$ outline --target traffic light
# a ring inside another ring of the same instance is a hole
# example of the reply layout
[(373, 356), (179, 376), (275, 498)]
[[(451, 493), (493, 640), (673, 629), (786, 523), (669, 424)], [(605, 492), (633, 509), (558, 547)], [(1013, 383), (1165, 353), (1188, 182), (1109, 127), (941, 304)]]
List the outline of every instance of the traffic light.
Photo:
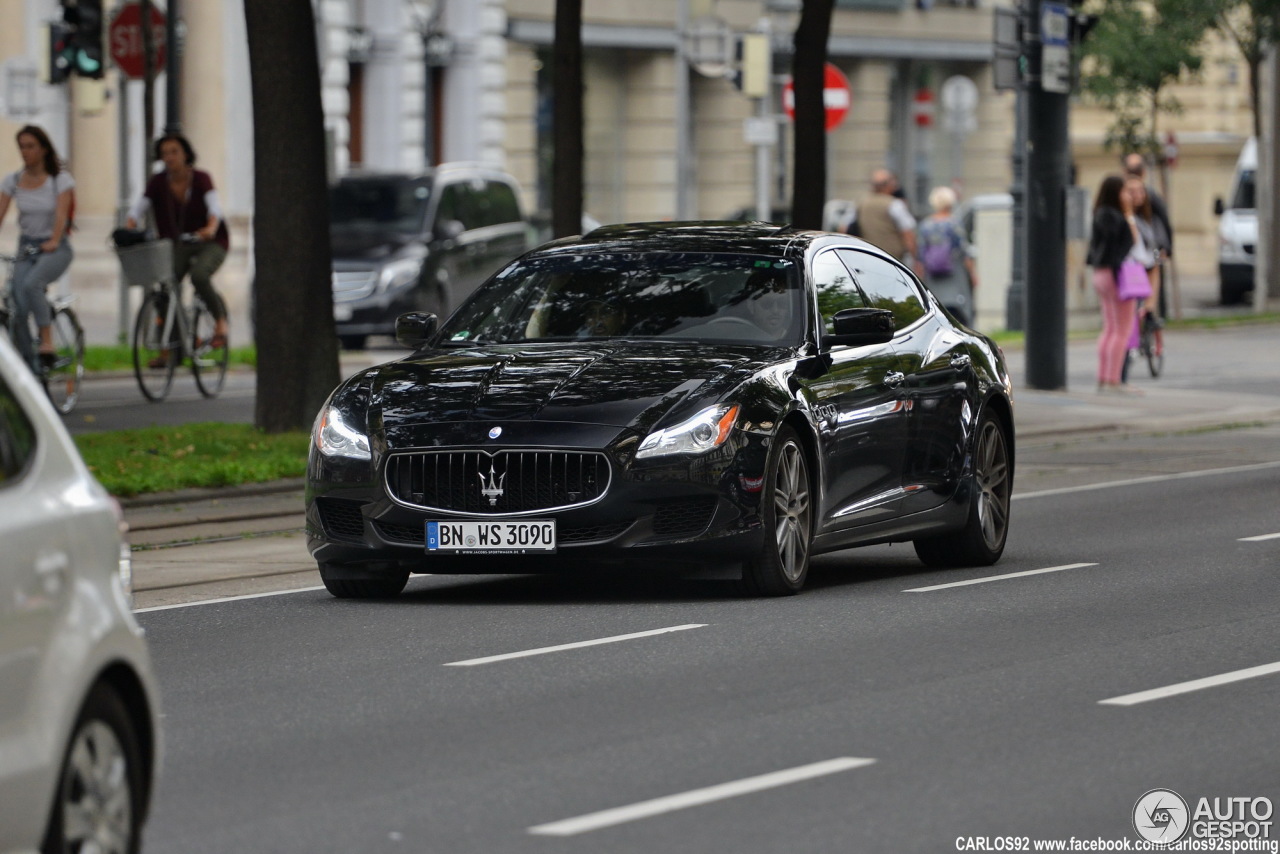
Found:
[(74, 63), (76, 74), (94, 79), (102, 79), (105, 70), (104, 53), (104, 17), (102, 0), (78, 0), (77, 49)]
[(67, 72), (93, 79), (101, 79), (105, 73), (104, 50), (104, 20), (102, 0), (63, 0), (63, 26), (68, 32), (61, 54), (68, 62)]
[(71, 29), (66, 25), (60, 22), (51, 22), (47, 24), (48, 34), (48, 49), (45, 82), (51, 84), (64, 83), (70, 75), (73, 49), (71, 45)]

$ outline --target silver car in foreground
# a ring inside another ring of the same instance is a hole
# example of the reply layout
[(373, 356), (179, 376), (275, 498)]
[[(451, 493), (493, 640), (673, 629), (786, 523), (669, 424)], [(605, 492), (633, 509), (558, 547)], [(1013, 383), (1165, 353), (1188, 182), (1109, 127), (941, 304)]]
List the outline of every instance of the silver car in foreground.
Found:
[(5, 335), (0, 333), (0, 852), (132, 854), (138, 851), (159, 753), (158, 712), (149, 654), (131, 610), (131, 565), (120, 507), (92, 477), (40, 386), (20, 361)]

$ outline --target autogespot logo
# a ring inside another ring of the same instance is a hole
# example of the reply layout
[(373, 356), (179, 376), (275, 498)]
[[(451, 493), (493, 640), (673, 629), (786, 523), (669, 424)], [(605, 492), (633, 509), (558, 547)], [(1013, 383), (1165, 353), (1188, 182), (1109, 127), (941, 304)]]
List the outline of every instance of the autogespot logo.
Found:
[(1133, 810), (1133, 825), (1138, 834), (1147, 841), (1159, 843), (1175, 843), (1187, 833), (1189, 826), (1189, 812), (1185, 800), (1175, 792), (1165, 789), (1153, 789), (1141, 796), (1136, 803)]

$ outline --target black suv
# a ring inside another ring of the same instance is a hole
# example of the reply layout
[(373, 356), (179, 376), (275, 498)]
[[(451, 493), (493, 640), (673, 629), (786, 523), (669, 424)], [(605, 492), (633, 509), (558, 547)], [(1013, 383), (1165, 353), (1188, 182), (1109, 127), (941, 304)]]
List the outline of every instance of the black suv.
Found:
[(396, 316), (407, 311), (431, 311), (443, 317), (502, 265), (529, 249), (530, 234), (521, 209), (516, 180), (483, 164), (443, 164), (424, 174), (353, 174), (342, 178), (330, 188), (330, 205), (334, 312), (337, 331), (344, 349), (362, 349), (369, 335), (393, 335)]

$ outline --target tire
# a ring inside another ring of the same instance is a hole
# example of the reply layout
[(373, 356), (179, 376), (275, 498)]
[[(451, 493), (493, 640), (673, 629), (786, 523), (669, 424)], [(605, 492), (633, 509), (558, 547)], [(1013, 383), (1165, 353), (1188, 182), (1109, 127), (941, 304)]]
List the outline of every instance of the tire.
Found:
[(761, 516), (764, 538), (761, 553), (745, 563), (742, 581), (748, 593), (761, 596), (793, 595), (801, 590), (807, 577), (813, 531), (813, 520), (811, 480), (804, 449), (794, 429), (783, 426), (775, 438), (766, 462), (766, 480), (762, 494)]
[(353, 351), (365, 349), (368, 335), (339, 335), (339, 341), (343, 350)]
[(197, 388), (204, 397), (211, 398), (217, 396), (224, 386), (229, 359), (229, 342), (225, 341), (221, 347), (213, 347), (210, 343), (215, 335), (216, 321), (206, 307), (197, 303), (193, 313), (192, 368)]
[(1002, 555), (1007, 539), (1012, 481), (1012, 470), (1009, 459), (1008, 440), (1001, 422), (988, 411), (980, 421), (975, 442), (973, 470), (968, 513), (964, 527), (955, 532), (914, 541), (916, 553), (922, 562), (931, 567), (988, 566), (997, 562)]
[(320, 564), (319, 569), (325, 587), (335, 598), (352, 599), (391, 599), (397, 597), (406, 586), (409, 575), (408, 570), (394, 570), (383, 575), (354, 578), (353, 573), (340, 565)]
[(46, 391), (55, 408), (62, 414), (68, 414), (73, 410), (78, 400), (84, 375), (84, 357), (85, 351), (84, 332), (75, 314), (69, 308), (63, 307), (55, 312), (51, 331), (57, 358), (54, 364), (46, 370), (44, 377)]
[(1163, 353), (1158, 351), (1156, 340), (1157, 330), (1149, 315), (1144, 318), (1141, 335), (1140, 346), (1140, 352), (1146, 360), (1150, 374), (1154, 378), (1158, 378), (1162, 371), (1164, 360)]
[(165, 313), (161, 311), (159, 296), (154, 291), (147, 294), (139, 309), (133, 331), (132, 350), (135, 378), (144, 397), (153, 402), (162, 401), (168, 394), (171, 388), (176, 367), (181, 358), (181, 349), (177, 341), (163, 342)]
[(90, 850), (108, 854), (136, 854), (140, 849), (141, 824), (145, 806), (145, 774), (136, 726), (118, 694), (104, 683), (99, 683), (90, 692), (78, 716), (62, 761), (57, 790), (40, 854), (69, 854)]

